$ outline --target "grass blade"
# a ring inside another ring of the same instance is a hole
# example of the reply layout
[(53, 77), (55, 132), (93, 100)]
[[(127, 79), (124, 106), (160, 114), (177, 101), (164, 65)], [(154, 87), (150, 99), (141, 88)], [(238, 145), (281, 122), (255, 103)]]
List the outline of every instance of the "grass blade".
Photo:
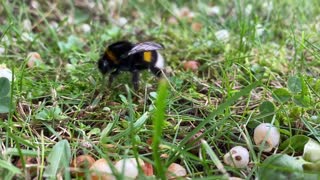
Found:
[(156, 103), (156, 109), (153, 116), (153, 129), (154, 127), (152, 142), (153, 157), (155, 164), (156, 174), (158, 178), (162, 179), (166, 179), (163, 166), (161, 162), (160, 154), (158, 150), (161, 140), (163, 127), (164, 125), (165, 112), (168, 92), (167, 83), (165, 80), (161, 80), (159, 84), (159, 85)]
[[(215, 110), (207, 116), (207, 118), (202, 121), (194, 130), (187, 134), (185, 138), (181, 141), (179, 149), (185, 145), (190, 139), (192, 137), (198, 132), (208, 123), (216, 116), (222, 114), (224, 111), (226, 109), (232, 105), (234, 103), (241, 97), (250, 93), (252, 89), (256, 88), (260, 83), (261, 82), (255, 82), (247, 86), (238, 92), (233, 96), (227, 99), (226, 102), (225, 102), (218, 106), (216, 110)], [(167, 164), (169, 164), (173, 162), (178, 156), (176, 155), (177, 151), (176, 153), (175, 151), (171, 153), (170, 161), (167, 162)]]
[(209, 156), (220, 172), (226, 176), (226, 177), (230, 177), (229, 176), (223, 165), (216, 154), (215, 153), (208, 144), (205, 140), (201, 140), (202, 145), (205, 150)]

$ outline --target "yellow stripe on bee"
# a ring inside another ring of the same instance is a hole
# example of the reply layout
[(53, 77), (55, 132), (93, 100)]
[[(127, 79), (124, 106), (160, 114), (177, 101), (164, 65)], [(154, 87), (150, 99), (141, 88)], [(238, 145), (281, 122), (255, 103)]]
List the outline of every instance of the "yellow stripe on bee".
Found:
[(107, 56), (111, 59), (110, 60), (116, 64), (119, 64), (119, 62), (116, 58), (112, 51), (111, 51), (107, 49), (106, 52)]
[(147, 62), (151, 62), (152, 56), (152, 55), (151, 51), (146, 51), (146, 53), (145, 51), (143, 55), (144, 57), (144, 61)]

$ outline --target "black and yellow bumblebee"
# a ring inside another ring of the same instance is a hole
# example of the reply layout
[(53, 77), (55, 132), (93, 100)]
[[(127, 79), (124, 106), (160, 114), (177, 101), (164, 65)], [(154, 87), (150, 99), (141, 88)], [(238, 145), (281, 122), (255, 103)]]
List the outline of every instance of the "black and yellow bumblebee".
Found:
[(98, 61), (98, 67), (100, 71), (103, 75), (110, 73), (109, 80), (109, 87), (112, 84), (114, 77), (122, 71), (130, 71), (132, 74), (132, 82), (135, 90), (139, 90), (139, 71), (149, 69), (155, 76), (160, 77), (165, 65), (165, 61), (162, 55), (157, 51), (165, 48), (163, 45), (153, 42), (145, 42), (134, 44), (128, 41), (118, 41), (108, 46), (103, 53)]

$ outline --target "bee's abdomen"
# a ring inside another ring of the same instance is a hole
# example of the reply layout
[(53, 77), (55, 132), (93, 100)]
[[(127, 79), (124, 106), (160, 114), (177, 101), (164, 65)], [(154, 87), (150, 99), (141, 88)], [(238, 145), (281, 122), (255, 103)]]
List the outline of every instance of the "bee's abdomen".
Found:
[(157, 51), (146, 51), (144, 52), (143, 53), (143, 62), (159, 69), (163, 69), (165, 65), (165, 61), (162, 55)]
[(154, 55), (155, 51), (147, 51), (143, 52), (143, 61), (147, 62), (145, 63), (149, 63), (153, 60), (151, 59), (154, 59), (155, 56)]
[(155, 66), (154, 64), (155, 67), (160, 69), (164, 69), (165, 63), (165, 61), (162, 55), (157, 51), (155, 51), (156, 57), (155, 56), (156, 61), (155, 59)]

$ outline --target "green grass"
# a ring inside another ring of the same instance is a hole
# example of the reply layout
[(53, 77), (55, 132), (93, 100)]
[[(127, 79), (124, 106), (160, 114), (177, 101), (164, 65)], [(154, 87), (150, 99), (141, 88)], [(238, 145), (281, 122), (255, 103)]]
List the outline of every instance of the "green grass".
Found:
[[(81, 154), (88, 154), (97, 159), (104, 158), (111, 163), (127, 157), (140, 158), (154, 166), (155, 178), (164, 179), (166, 168), (174, 161), (187, 169), (188, 177), (195, 178), (221, 179), (233, 176), (245, 179), (267, 178), (264, 161), (273, 154), (286, 154), (297, 157), (302, 155), (304, 149), (289, 151), (290, 147), (276, 149), (266, 154), (253, 143), (253, 130), (260, 122), (271, 122), (281, 131), (281, 143), (296, 135), (303, 135), (320, 142), (319, 112), (320, 106), (320, 7), (320, 0), (301, 1), (297, 0), (269, 1), (237, 0), (233, 1), (184, 1), (152, 0), (148, 1), (126, 0), (111, 7), (110, 1), (99, 1), (89, 4), (85, 1), (51, 2), (43, 2), (33, 5), (37, 1), (2, 0), (0, 4), (0, 46), (5, 52), (0, 51), (0, 64), (4, 64), (14, 72), (15, 79), (11, 83), (10, 93), (6, 96), (10, 97), (12, 108), (10, 113), (0, 113), (0, 173), (3, 178), (14, 178), (22, 179), (36, 176), (23, 169), (29, 164), (23, 157), (36, 157), (39, 168), (35, 174), (39, 177), (45, 176), (50, 168), (58, 168), (57, 172), (66, 178), (70, 177), (68, 165), (70, 160)], [(111, 88), (107, 88), (105, 80), (96, 68), (96, 61), (109, 43), (125, 39), (135, 42), (151, 40), (162, 44), (166, 47), (162, 52), (166, 60), (166, 72), (167, 87), (162, 87), (156, 78), (146, 71), (141, 73), (140, 91), (133, 91), (130, 74), (125, 72), (118, 76)], [(250, 165), (244, 169), (237, 169), (223, 163), (223, 156), (233, 147), (239, 145), (246, 147), (250, 153)], [(59, 141), (62, 145), (60, 150), (70, 152), (71, 156), (62, 157), (65, 161), (53, 167), (48, 156), (58, 152), (52, 150)], [(31, 52), (39, 53), (44, 63), (31, 69), (27, 65), (27, 55)], [(175, 8), (187, 7), (196, 14), (191, 20), (177, 17)], [(196, 72), (184, 71), (183, 63), (188, 60), (197, 60), (201, 65)], [(214, 33), (223, 29), (229, 31), (229, 39), (221, 42)], [(214, 5), (220, 6), (220, 13), (211, 16), (207, 15), (207, 8)], [(116, 17), (125, 17), (127, 22), (122, 28), (112, 21)], [(202, 27), (199, 32), (192, 29), (192, 23), (200, 23)], [(167, 23), (171, 16), (177, 18), (177, 24)], [(85, 23), (90, 27), (90, 32), (85, 32), (82, 28)], [(22, 160), (22, 167), (16, 167), (18, 159)], [(263, 33), (259, 34), (259, 26), (263, 27)], [(269, 174), (280, 174), (276, 171)], [(64, 144), (66, 139), (69, 145)]]

